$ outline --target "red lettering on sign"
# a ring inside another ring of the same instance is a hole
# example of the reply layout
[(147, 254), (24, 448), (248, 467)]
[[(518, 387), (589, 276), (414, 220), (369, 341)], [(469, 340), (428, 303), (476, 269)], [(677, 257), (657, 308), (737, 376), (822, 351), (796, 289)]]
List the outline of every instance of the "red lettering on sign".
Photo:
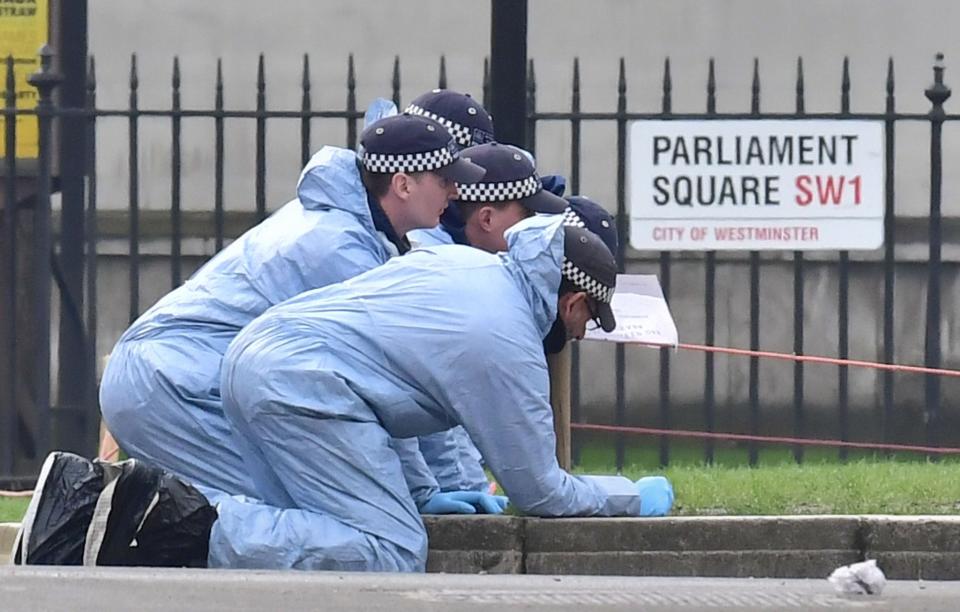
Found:
[(819, 232), (817, 226), (800, 226), (766, 227), (743, 226), (739, 227), (722, 227), (714, 228), (714, 240), (721, 242), (741, 242), (745, 241), (762, 242), (812, 242), (819, 241)]
[(824, 177), (817, 176), (816, 178), (819, 200), (821, 204), (825, 204), (831, 201), (834, 205), (839, 204), (842, 197), (843, 189), (845, 182), (843, 176), (837, 177), (832, 176)]
[(683, 240), (685, 228), (681, 227), (665, 227), (655, 226), (653, 229), (653, 239), (656, 241), (662, 241)]
[(861, 202), (861, 176), (848, 177), (844, 175), (834, 176), (822, 176), (798, 175), (795, 180), (795, 186), (798, 192), (795, 200), (798, 206), (807, 206), (813, 202), (815, 196), (818, 203), (825, 206), (829, 204), (838, 205), (843, 204), (844, 188), (849, 184), (853, 190), (853, 204), (858, 206)]
[(808, 206), (812, 201), (813, 194), (810, 190), (811, 177), (808, 175), (801, 175), (796, 177), (795, 183), (797, 190), (801, 193), (796, 196), (796, 203), (800, 206)]

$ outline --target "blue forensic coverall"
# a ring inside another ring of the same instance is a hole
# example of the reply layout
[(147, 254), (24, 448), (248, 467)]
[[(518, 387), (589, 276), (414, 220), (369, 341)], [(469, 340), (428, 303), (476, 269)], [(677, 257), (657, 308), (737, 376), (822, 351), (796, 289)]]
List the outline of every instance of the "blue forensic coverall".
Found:
[[(459, 426), (446, 432), (442, 432), (421, 437), (419, 447), (425, 461), (443, 491), (465, 490), (486, 491), (490, 485), (483, 468), (481, 455), (464, 429)], [(409, 231), (407, 236), (414, 248), (454, 244), (470, 245), (464, 231), (465, 222), (456, 206), (452, 205), (442, 215), (440, 224), (433, 228)], [(566, 179), (559, 175), (546, 175), (541, 178), (543, 188), (558, 196), (563, 196), (566, 186)], [(537, 165), (531, 155), (530, 161)]]
[[(403, 483), (401, 463), (389, 440), (424, 435), (462, 424), (515, 507), (534, 516), (639, 516), (640, 500), (636, 484), (620, 476), (571, 476), (557, 465), (548, 375), (542, 340), (556, 317), (564, 238), (560, 218), (533, 217), (508, 230), (509, 252), (494, 254), (458, 245), (418, 249), (346, 282), (302, 294), (269, 310), (241, 332), (224, 357), (222, 387), (225, 413), (234, 426), (264, 504), (225, 499), (209, 540), (212, 567), (241, 567), (424, 571), (428, 537), (416, 506)], [(243, 521), (241, 512), (222, 512), (226, 506), (244, 504), (252, 508)]]
[[(490, 485), (482, 465), (482, 459), (478, 450), (462, 427), (458, 426), (447, 431), (423, 436), (419, 439), (419, 447), (425, 461), (443, 491), (463, 490), (486, 491)], [(433, 228), (410, 231), (407, 236), (414, 248), (428, 247), (453, 244), (468, 245), (463, 229), (463, 225), (455, 206), (450, 206), (444, 213), (441, 224)]]
[(445, 230), (442, 224), (433, 228), (427, 229), (412, 230), (406, 234), (414, 248), (455, 244), (453, 237)]
[[(223, 354), (240, 330), (270, 307), (307, 290), (337, 283), (383, 264), (399, 250), (378, 227), (392, 233), (388, 222), (375, 223), (374, 214), (386, 219), (375, 201), (369, 201), (359, 173), (354, 151), (326, 146), (314, 155), (299, 177), (297, 197), (224, 249), (184, 284), (149, 309), (122, 335), (111, 355), (101, 383), (100, 402), (104, 420), (121, 447), (133, 458), (150, 461), (200, 486), (211, 497), (211, 488), (233, 494), (259, 497), (241, 458), (222, 410), (220, 394), (220, 371)], [(436, 492), (436, 484), (419, 455), (416, 440), (401, 442), (411, 484), (419, 498)]]

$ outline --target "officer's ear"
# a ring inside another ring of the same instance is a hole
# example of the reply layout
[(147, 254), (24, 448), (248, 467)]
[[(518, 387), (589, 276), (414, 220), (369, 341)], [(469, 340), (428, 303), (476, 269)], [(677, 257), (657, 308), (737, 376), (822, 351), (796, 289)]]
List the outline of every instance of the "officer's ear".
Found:
[(399, 197), (404, 200), (409, 198), (414, 180), (412, 176), (403, 172), (396, 172), (391, 178), (390, 184), (391, 190)]
[(493, 231), (493, 224), (494, 214), (496, 210), (494, 207), (485, 205), (480, 207), (475, 213), (479, 227), (483, 230), (487, 232)]
[(558, 304), (558, 315), (562, 320), (567, 321), (574, 313), (580, 303), (585, 301), (588, 297), (586, 293), (581, 291), (568, 291), (559, 297)]

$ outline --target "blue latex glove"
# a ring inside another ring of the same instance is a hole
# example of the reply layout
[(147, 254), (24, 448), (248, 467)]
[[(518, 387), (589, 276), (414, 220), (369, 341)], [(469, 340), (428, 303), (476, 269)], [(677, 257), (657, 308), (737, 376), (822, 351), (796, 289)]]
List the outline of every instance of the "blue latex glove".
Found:
[(674, 494), (671, 483), (664, 476), (651, 476), (639, 479), (635, 484), (639, 494), (641, 505), (640, 516), (650, 517), (667, 515), (673, 506)]
[(502, 514), (508, 503), (508, 498), (503, 496), (496, 496), (474, 491), (452, 491), (438, 493), (432, 496), (420, 509), (421, 514), (473, 514), (477, 513), (494, 514)]

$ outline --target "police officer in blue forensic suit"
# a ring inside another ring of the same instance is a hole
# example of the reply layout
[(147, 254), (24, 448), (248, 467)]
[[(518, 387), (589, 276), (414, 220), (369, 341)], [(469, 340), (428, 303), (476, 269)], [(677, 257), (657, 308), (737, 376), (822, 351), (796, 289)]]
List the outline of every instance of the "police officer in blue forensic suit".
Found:
[[(403, 235), (414, 228), (434, 227), (450, 199), (456, 195), (455, 181), (478, 180), (485, 170), (461, 158), (458, 149), (445, 127), (430, 118), (403, 114), (382, 119), (367, 128), (361, 136), (362, 153), (327, 146), (315, 154), (301, 174), (297, 197), (230, 245), (181, 286), (154, 305), (125, 332), (114, 349), (102, 380), (100, 399), (104, 419), (123, 450), (132, 457), (153, 463), (200, 487), (211, 498), (221, 492), (259, 497), (223, 415), (220, 394), (220, 366), (226, 347), (243, 327), (271, 306), (307, 290), (343, 281), (380, 265), (410, 248)], [(406, 459), (408, 482), (419, 504), (425, 504), (439, 491), (413, 441), (395, 441)]]
[[(613, 255), (617, 249), (617, 235), (613, 217), (594, 201), (581, 196), (561, 199), (566, 184), (564, 178), (554, 175), (538, 178), (532, 154), (511, 145), (489, 143), (466, 148), (462, 154), (488, 169), (485, 175), (477, 184), (464, 186), (462, 191), (441, 218), (441, 225), (431, 230), (416, 230), (410, 234), (411, 241), (420, 245), (465, 244), (491, 252), (506, 251), (505, 231), (518, 222), (536, 213), (563, 213), (566, 222), (593, 231), (603, 240)], [(490, 488), (480, 454), (462, 427), (456, 427), (448, 431), (422, 437), (419, 448), (442, 490), (467, 490), (484, 491)], [(564, 330), (558, 322), (545, 340), (545, 350), (550, 353), (559, 352), (567, 342)], [(513, 190), (498, 190), (497, 185), (512, 184), (520, 186)]]
[[(236, 337), (224, 359), (222, 386), (225, 411), (234, 427), (263, 504), (232, 498), (223, 500), (209, 541), (212, 566), (309, 569), (423, 571), (426, 562), (427, 536), (416, 504), (404, 484), (404, 470), (390, 440), (422, 435), (461, 424), (480, 449), (490, 469), (519, 511), (536, 516), (633, 516), (668, 512), (673, 494), (644, 499), (636, 483), (620, 476), (574, 477), (557, 466), (543, 337), (559, 317), (571, 338), (583, 336), (587, 322), (594, 318), (607, 331), (616, 327), (610, 304), (616, 280), (616, 262), (601, 240), (585, 229), (563, 226), (561, 217), (537, 216), (509, 229), (507, 252), (495, 254), (457, 245), (422, 248), (345, 282), (303, 294), (267, 311)], [(536, 188), (523, 181), (503, 185), (504, 195)]]

